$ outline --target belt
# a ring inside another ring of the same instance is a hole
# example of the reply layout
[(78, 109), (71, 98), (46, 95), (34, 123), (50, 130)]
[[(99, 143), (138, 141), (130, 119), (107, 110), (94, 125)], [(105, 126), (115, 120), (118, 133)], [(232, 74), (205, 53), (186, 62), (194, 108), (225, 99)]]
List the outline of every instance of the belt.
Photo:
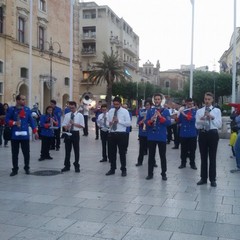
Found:
[(111, 134), (115, 135), (126, 134), (128, 132), (108, 132)]
[(218, 133), (218, 130), (216, 129), (211, 129), (207, 131), (208, 130), (203, 129), (199, 129), (199, 132), (204, 133)]
[(78, 130), (74, 131), (74, 130), (69, 132), (74, 133), (79, 133), (79, 131)]

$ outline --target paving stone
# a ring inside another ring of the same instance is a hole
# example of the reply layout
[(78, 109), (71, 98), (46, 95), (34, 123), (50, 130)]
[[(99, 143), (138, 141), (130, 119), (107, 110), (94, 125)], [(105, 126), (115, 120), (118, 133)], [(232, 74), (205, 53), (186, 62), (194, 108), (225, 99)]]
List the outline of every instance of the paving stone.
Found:
[(220, 223), (227, 223), (232, 224), (239, 225), (240, 221), (240, 215), (238, 214), (231, 214), (219, 213), (217, 218), (217, 222)]
[(25, 230), (26, 229), (25, 227), (15, 226), (3, 224), (0, 224), (0, 233), (1, 237), (0, 235), (1, 240), (7, 240), (21, 232)]
[(201, 234), (201, 232), (203, 228), (204, 222), (202, 221), (191, 220), (183, 219), (170, 218), (166, 218), (163, 222), (160, 227), (160, 230), (162, 230), (176, 232), (188, 233), (195, 234)]
[(199, 211), (194, 210), (182, 209), (178, 217), (179, 218), (187, 219), (192, 220), (197, 220), (209, 222), (216, 222), (217, 216), (217, 212), (213, 212)]
[(218, 238), (216, 237), (208, 237), (200, 235), (186, 234), (184, 233), (174, 232), (171, 238), (171, 240), (218, 240)]

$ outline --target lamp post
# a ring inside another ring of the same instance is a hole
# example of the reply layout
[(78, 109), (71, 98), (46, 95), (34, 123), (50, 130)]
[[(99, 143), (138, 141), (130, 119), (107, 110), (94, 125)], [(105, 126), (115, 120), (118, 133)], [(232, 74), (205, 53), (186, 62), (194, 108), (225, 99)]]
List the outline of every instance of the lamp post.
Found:
[[(47, 51), (49, 56), (50, 64), (50, 73), (49, 80), (47, 84), (48, 88), (49, 86), (50, 94), (50, 101), (52, 98), (52, 89), (54, 81), (53, 79), (52, 68), (52, 64), (54, 55), (56, 54), (60, 57), (62, 54), (61, 47), (60, 43), (56, 41), (52, 41), (52, 37), (51, 36), (50, 41), (49, 41), (44, 42), (48, 45), (48, 49)], [(58, 51), (55, 53), (54, 45), (57, 45), (58, 47)], [(43, 57), (44, 51), (44, 49), (41, 49), (41, 54)]]
[(146, 88), (145, 81), (142, 77), (141, 82), (143, 82), (144, 86), (144, 93), (143, 91), (144, 95), (144, 102), (145, 102)]

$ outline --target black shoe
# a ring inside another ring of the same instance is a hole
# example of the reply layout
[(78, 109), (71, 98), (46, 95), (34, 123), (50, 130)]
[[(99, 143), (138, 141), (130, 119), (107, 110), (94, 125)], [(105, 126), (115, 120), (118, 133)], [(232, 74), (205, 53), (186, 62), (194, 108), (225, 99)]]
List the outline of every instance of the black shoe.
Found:
[(123, 177), (127, 176), (127, 172), (126, 171), (122, 171), (121, 177), (122, 176)]
[(96, 137), (95, 140), (98, 140), (100, 138)]
[(143, 165), (140, 163), (136, 163), (135, 165), (136, 167), (141, 166)]
[(191, 168), (195, 170), (197, 170), (197, 169), (196, 165), (191, 165)]
[(98, 162), (107, 162), (107, 159), (103, 159)]
[(162, 180), (165, 181), (167, 181), (167, 177), (166, 176), (162, 176)]
[(50, 150), (55, 150), (55, 147), (50, 147)]
[(10, 173), (10, 176), (14, 176), (18, 174), (18, 172), (14, 172), (14, 171)]
[(80, 173), (80, 168), (75, 168), (75, 172), (78, 173)]
[(212, 181), (211, 183), (211, 187), (216, 187), (217, 186), (216, 181)]
[(181, 164), (178, 168), (180, 169), (185, 168), (186, 168), (186, 165)]
[(154, 166), (156, 168), (159, 166), (155, 163)]
[(44, 161), (46, 159), (41, 157), (37, 160), (40, 161)]
[(61, 172), (65, 172), (70, 171), (70, 168), (66, 167), (65, 166), (62, 170), (61, 168)]
[(60, 148), (56, 148), (56, 151), (59, 151)]
[(144, 179), (148, 180), (153, 179), (153, 176), (151, 175), (149, 175)]
[(27, 170), (25, 170), (25, 174), (28, 175), (30, 174), (30, 172), (27, 168)]
[(50, 156), (46, 157), (47, 160), (51, 160), (54, 159)]
[(115, 171), (114, 170), (110, 170), (105, 174), (106, 176), (113, 175), (115, 174)]
[(173, 147), (171, 148), (173, 149), (178, 149), (180, 148), (175, 146)]
[(198, 183), (197, 181), (197, 185), (200, 185), (207, 184), (207, 182), (208, 181), (204, 180), (201, 179)]

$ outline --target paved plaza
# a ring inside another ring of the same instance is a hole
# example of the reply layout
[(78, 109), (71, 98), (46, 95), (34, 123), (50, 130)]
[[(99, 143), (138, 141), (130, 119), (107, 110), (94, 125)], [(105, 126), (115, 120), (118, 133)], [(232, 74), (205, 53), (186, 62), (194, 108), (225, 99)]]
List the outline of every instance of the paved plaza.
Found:
[[(212, 188), (210, 184), (197, 186), (196, 182), (200, 179), (199, 174), (200, 161), (198, 149), (196, 164), (199, 170), (193, 170), (188, 166), (184, 169), (177, 169), (180, 164), (180, 150), (172, 150), (173, 144), (167, 145), (167, 160), (168, 164), (167, 181), (161, 181), (160, 167), (156, 168), (153, 180), (146, 181), (147, 171), (147, 157), (145, 157), (143, 166), (136, 168), (135, 164), (137, 160), (138, 152), (137, 129), (133, 120), (133, 131), (130, 135), (130, 142), (127, 157), (127, 177), (121, 177), (118, 159), (118, 168), (114, 176), (104, 176), (109, 169), (109, 163), (100, 163), (101, 157), (101, 141), (95, 139), (93, 123), (89, 121), (90, 127), (90, 133), (88, 137), (81, 136), (81, 173), (75, 173), (73, 166), (70, 172), (53, 176), (45, 176), (25, 175), (23, 168), (23, 159), (20, 151), (20, 167), (18, 175), (9, 177), (11, 170), (11, 153), (10, 148), (0, 148), (0, 240), (21, 240), (25, 239), (34, 240), (100, 240), (104, 239), (119, 240), (226, 240), (240, 239), (240, 173), (231, 174), (230, 170), (235, 167), (235, 160), (231, 158), (231, 150), (226, 139), (221, 139), (219, 143), (217, 162), (217, 188)], [(31, 172), (42, 170), (59, 170), (63, 167), (64, 157), (64, 145), (61, 145), (60, 151), (50, 151), (54, 159), (39, 162), (40, 152), (40, 141), (31, 142)], [(156, 164), (160, 164), (158, 155)]]

